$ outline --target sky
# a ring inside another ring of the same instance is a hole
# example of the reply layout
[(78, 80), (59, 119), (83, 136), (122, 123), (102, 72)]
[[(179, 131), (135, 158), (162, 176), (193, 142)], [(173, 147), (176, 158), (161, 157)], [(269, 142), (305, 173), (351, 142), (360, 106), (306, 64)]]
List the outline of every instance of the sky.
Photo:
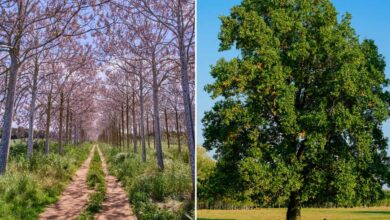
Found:
[[(196, 102), (197, 108), (196, 122), (197, 126), (196, 134), (197, 138), (197, 144), (201, 145), (204, 140), (202, 133), (203, 126), (201, 122), (205, 112), (211, 109), (214, 101), (211, 99), (209, 94), (204, 91), (204, 86), (214, 81), (209, 73), (210, 71), (210, 65), (214, 65), (218, 59), (223, 58), (230, 59), (238, 55), (237, 51), (218, 52), (219, 44), (218, 35), (220, 27), (220, 20), (217, 18), (221, 15), (228, 15), (231, 7), (240, 3), (240, 0), (198, 0), (197, 3), (197, 88), (197, 98)], [(390, 12), (390, 0), (348, 0), (332, 0), (340, 16), (346, 12), (352, 13), (352, 25), (361, 39), (373, 39), (378, 47), (380, 52), (385, 58), (387, 65), (385, 73), (388, 79), (390, 76)], [(383, 130), (386, 136), (390, 138), (390, 120), (383, 124)]]

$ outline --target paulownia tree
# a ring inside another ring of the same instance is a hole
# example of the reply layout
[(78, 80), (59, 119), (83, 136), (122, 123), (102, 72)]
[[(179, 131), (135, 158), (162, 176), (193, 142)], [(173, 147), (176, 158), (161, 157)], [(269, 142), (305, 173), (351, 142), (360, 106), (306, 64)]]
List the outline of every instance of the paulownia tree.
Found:
[(244, 0), (240, 5), (232, 8), (229, 16), (221, 16), (220, 51), (229, 50), (233, 45), (242, 55), (229, 61), (221, 59), (212, 67), (211, 74), (216, 81), (205, 88), (214, 98), (221, 97), (211, 111), (207, 112), (203, 120), (204, 126), (205, 148), (216, 150), (217, 166), (216, 171), (208, 181), (220, 195), (230, 193), (236, 200), (249, 200), (258, 204), (268, 205), (273, 204), (280, 199), (287, 202), (288, 209), (286, 219), (291, 220), (300, 219), (300, 211), (303, 204), (332, 204), (340, 206), (366, 205), (381, 197), (383, 184), (390, 183), (389, 158), (386, 153), (387, 141), (383, 134), (381, 125), (389, 116), (390, 95), (384, 89), (388, 82), (384, 75), (385, 62), (372, 40), (359, 41), (358, 37), (350, 24), (351, 15), (347, 14), (338, 22), (336, 10), (329, 0), (308, 1), (304, 0), (274, 1), (270, 0)]

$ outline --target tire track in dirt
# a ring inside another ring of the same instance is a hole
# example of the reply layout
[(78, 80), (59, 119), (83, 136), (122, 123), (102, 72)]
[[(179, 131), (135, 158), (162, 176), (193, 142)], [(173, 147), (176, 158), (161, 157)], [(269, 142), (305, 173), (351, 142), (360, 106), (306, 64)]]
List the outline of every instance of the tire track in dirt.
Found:
[(125, 220), (123, 219), (132, 220), (137, 220), (136, 216), (131, 209), (127, 195), (118, 181), (114, 176), (108, 174), (106, 162), (104, 156), (98, 146), (97, 148), (98, 152), (102, 161), (102, 165), (105, 176), (107, 191), (105, 199), (103, 202), (102, 209), (100, 212), (95, 215), (95, 219), (102, 220)]

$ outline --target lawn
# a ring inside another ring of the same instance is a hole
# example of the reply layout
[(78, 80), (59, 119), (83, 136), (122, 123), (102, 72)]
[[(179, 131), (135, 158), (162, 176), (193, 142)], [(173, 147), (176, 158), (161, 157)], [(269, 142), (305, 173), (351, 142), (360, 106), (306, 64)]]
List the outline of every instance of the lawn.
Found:
[[(302, 211), (302, 220), (321, 220), (325, 219), (330, 220), (390, 220), (390, 207), (372, 207), (370, 208), (304, 208)], [(197, 210), (198, 220), (214, 220), (218, 219), (223, 220), (271, 220), (285, 220), (286, 208), (263, 208), (265, 209), (245, 210)]]

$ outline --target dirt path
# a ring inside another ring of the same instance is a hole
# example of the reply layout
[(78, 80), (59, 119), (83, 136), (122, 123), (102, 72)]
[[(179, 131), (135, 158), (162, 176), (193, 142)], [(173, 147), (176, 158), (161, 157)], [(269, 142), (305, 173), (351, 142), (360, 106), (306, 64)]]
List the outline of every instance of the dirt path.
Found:
[(43, 220), (48, 219), (76, 219), (83, 210), (87, 204), (89, 196), (93, 190), (89, 190), (86, 183), (87, 174), (89, 167), (94, 151), (96, 147), (94, 145), (86, 161), (82, 164), (81, 168), (77, 171), (71, 183), (67, 187), (61, 195), (59, 200), (54, 204), (45, 209), (45, 211), (39, 215), (39, 219)]
[(125, 191), (123, 189), (120, 184), (114, 176), (109, 175), (107, 169), (107, 165), (104, 157), (99, 148), (97, 147), (100, 157), (102, 160), (102, 164), (103, 170), (105, 174), (105, 178), (107, 186), (107, 191), (105, 199), (103, 203), (101, 212), (96, 215), (94, 219), (103, 220), (109, 220), (113, 219), (118, 220), (126, 219), (131, 220), (137, 220), (136, 215), (132, 211), (129, 204), (128, 198)]

